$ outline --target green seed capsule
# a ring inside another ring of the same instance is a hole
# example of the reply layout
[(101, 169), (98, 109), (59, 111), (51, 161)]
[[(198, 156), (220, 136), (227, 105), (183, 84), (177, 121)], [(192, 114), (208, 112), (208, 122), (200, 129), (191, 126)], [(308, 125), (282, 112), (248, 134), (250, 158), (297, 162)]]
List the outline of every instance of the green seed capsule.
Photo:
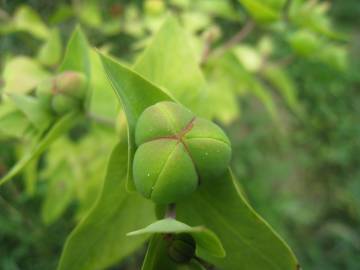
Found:
[(133, 161), (133, 175), (136, 188), (141, 194), (159, 204), (165, 204), (177, 202), (194, 192), (200, 181), (208, 181), (212, 178), (224, 173), (229, 163), (231, 155), (231, 148), (229, 140), (220, 127), (210, 121), (196, 117), (193, 113), (184, 107), (173, 102), (160, 102), (146, 109), (138, 119), (135, 134), (135, 140), (138, 147)]

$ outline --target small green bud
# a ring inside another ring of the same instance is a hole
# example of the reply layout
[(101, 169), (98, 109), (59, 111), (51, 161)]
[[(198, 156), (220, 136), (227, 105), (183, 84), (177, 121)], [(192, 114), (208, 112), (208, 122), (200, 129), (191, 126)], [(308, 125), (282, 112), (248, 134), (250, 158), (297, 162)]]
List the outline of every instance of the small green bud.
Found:
[(230, 161), (231, 155), (230, 141), (220, 127), (208, 120), (198, 118), (186, 108), (173, 102), (160, 102), (144, 110), (138, 120), (135, 132), (135, 140), (138, 147), (134, 158), (133, 171), (135, 186), (142, 195), (153, 200), (155, 203), (162, 204), (174, 203), (186, 197), (196, 190), (200, 180), (205, 181), (224, 173)]
[(186, 263), (188, 262), (194, 257), (195, 253), (196, 245), (195, 241), (191, 235), (189, 234), (177, 234), (179, 235), (174, 235), (174, 238), (171, 242), (168, 248), (168, 253), (169, 257), (177, 263)]
[(51, 107), (52, 93), (52, 89), (54, 86), (54, 81), (51, 79), (47, 79), (45, 80), (44, 80), (37, 86), (35, 94), (38, 99), (43, 106), (49, 108)]
[(53, 105), (51, 106), (53, 110), (56, 114), (61, 115), (65, 114), (79, 107), (79, 101), (71, 97), (64, 95), (59, 94), (54, 96), (53, 96), (51, 104)]
[(86, 76), (82, 73), (74, 71), (66, 71), (56, 76), (55, 81), (56, 79), (56, 94), (60, 93), (66, 95), (71, 96), (75, 98), (81, 99), (84, 98), (86, 89), (87, 81)]

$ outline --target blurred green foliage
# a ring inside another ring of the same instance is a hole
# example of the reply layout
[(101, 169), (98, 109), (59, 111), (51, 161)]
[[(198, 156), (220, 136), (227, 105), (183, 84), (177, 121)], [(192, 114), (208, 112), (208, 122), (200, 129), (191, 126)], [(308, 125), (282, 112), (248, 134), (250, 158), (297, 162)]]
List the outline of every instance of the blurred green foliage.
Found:
[[(304, 269), (344, 269), (357, 270), (360, 266), (358, 255), (360, 251), (360, 124), (360, 74), (359, 26), (360, 6), (357, 0), (341, 1), (317, 1), (292, 0), (285, 17), (290, 26), (282, 21), (281, 1), (166, 1), (79, 1), (47, 1), (43, 0), (15, 1), (2, 0), (0, 8), (0, 62), (2, 91), (29, 92), (44, 78), (55, 71), (64, 52), (64, 44), (76, 24), (80, 23), (84, 29), (90, 44), (131, 63), (145, 47), (170, 9), (178, 16), (191, 38), (209, 86), (211, 104), (214, 108), (214, 118), (228, 130), (234, 147), (233, 165), (251, 203), (285, 238), (294, 249)], [(117, 130), (109, 127), (109, 120), (118, 119), (118, 109), (112, 100), (111, 90), (99, 92), (94, 89), (108, 87), (96, 56), (91, 55), (93, 75), (91, 83), (97, 102), (90, 105), (91, 111), (99, 120), (80, 123), (71, 129), (70, 133), (56, 142), (45, 154), (28, 166), (17, 182), (12, 182), (0, 188), (0, 269), (55, 269), (65, 238), (78, 221), (91, 207), (100, 191), (106, 158), (117, 135)], [(27, 136), (16, 138), (5, 133), (12, 131), (6, 123), (0, 121), (0, 175), (4, 174), (26, 150)], [(259, 30), (251, 32), (246, 39), (224, 53), (221, 49), (248, 21), (248, 14), (252, 14)], [(113, 269), (137, 269), (141, 251)], [(206, 46), (213, 51), (223, 55), (217, 58), (206, 54)], [(5, 115), (4, 96), (0, 116)]]

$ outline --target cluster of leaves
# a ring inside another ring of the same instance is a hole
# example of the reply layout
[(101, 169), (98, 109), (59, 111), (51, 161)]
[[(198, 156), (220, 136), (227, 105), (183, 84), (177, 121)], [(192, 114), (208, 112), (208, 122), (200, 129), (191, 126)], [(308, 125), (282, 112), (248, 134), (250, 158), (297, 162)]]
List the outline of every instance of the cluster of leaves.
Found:
[[(138, 116), (144, 108), (160, 100), (176, 99), (200, 115), (218, 120), (226, 126), (240, 117), (239, 101), (254, 95), (280, 130), (286, 129), (277, 106), (277, 96), (300, 119), (305, 119), (304, 111), (299, 101), (295, 82), (283, 66), (297, 58), (329, 65), (339, 71), (346, 69), (346, 50), (341, 46), (344, 36), (334, 31), (326, 14), (327, 6), (319, 2), (293, 1), (289, 7), (285, 1), (172, 1), (168, 3), (152, 0), (142, 4), (112, 5), (104, 7), (100, 0), (87, 3), (76, 2), (73, 7), (64, 4), (47, 19), (53, 27), (47, 26), (32, 8), (25, 6), (18, 7), (13, 16), (5, 15), (0, 31), (12, 43), (12, 35), (32, 35), (41, 46), (33, 52), (34, 57), (13, 55), (12, 50), (4, 57), (2, 100), (0, 111), (0, 128), (3, 139), (18, 138), (24, 143), (15, 145), (24, 155), (2, 181), (7, 182), (20, 170), (25, 169), (22, 177), (29, 197), (39, 192), (39, 178), (47, 182), (42, 208), (42, 220), (48, 224), (57, 221), (73, 201), (78, 203), (75, 220), (85, 216), (69, 237), (58, 269), (97, 269), (106, 267), (125, 258), (145, 242), (146, 235), (129, 238), (126, 233), (155, 221), (153, 205), (133, 193), (128, 194), (125, 187), (131, 188), (132, 184), (127, 167), (133, 156), (133, 129)], [(228, 174), (222, 189), (205, 189), (178, 209), (178, 220), (187, 223), (171, 224), (166, 219), (135, 234), (193, 232), (197, 243), (196, 255), (226, 269), (231, 269), (242, 264), (252, 269), (267, 268), (295, 269), (297, 263), (287, 248), (258, 216), (251, 210), (239, 191), (238, 183)], [(62, 70), (76, 70), (86, 73), (89, 80), (89, 104), (86, 111), (70, 113), (59, 119), (52, 119), (47, 127), (38, 127), (39, 120), (36, 109), (20, 105), (7, 97), (9, 93), (31, 96), (38, 83)], [(132, 62), (138, 51), (147, 47), (130, 70), (127, 66), (102, 55), (102, 61), (112, 86), (125, 107), (117, 117), (118, 105), (103, 71), (98, 54), (91, 50), (80, 30), (74, 31), (64, 54), (59, 24), (66, 25), (73, 17), (82, 22), (90, 36), (91, 43), (97, 46), (100, 51), (114, 54)], [(171, 262), (159, 261), (164, 248), (157, 237), (153, 235), (143, 269), (156, 269)], [(120, 141), (111, 155), (103, 188), (103, 171), (107, 158), (97, 158), (106, 155), (120, 136)], [(173, 18), (166, 20), (168, 7), (174, 10), (185, 28), (186, 33)], [(129, 128), (129, 154), (123, 119), (125, 111)], [(118, 39), (129, 40), (124, 48), (117, 43)], [(262, 30), (264, 35), (253, 34), (253, 29)], [(233, 215), (241, 216), (243, 220), (230, 220)], [(238, 43), (249, 36), (250, 42)], [(209, 228), (186, 226), (205, 225)], [(200, 265), (193, 265), (191, 269), (199, 269)], [(41, 155), (46, 149), (46, 157)], [(201, 241), (208, 243), (202, 246)]]

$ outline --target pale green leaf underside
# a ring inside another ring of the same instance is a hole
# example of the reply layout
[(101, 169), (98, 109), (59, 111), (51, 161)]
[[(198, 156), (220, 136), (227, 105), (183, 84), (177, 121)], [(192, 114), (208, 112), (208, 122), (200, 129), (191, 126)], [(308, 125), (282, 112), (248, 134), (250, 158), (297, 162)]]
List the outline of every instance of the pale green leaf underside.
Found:
[(167, 218), (162, 220), (159, 220), (151, 224), (144, 228), (127, 234), (129, 236), (135, 235), (150, 234), (182, 233), (187, 233), (191, 234), (196, 242), (196, 252), (197, 256), (201, 257), (205, 257), (205, 260), (208, 256), (221, 257), (225, 257), (225, 251), (222, 246), (221, 242), (218, 238), (213, 232), (202, 226), (192, 227), (188, 226), (188, 225), (171, 218)]
[(126, 233), (137, 227), (141, 227), (154, 221), (155, 220), (153, 204), (135, 193), (128, 193), (125, 189), (127, 170), (128, 157), (127, 152), (128, 146), (125, 138), (123, 138), (113, 151), (109, 161), (105, 180), (102, 192), (98, 200), (88, 214), (73, 231), (68, 238), (64, 247), (59, 265), (57, 270), (94, 270), (103, 269), (128, 256), (136, 249), (143, 244), (147, 237), (145, 236), (134, 238), (127, 237)]
[(226, 257), (223, 259), (218, 259), (211, 261), (222, 269), (227, 270), (239, 269), (250, 270), (257, 270), (261, 269), (274, 270), (297, 270), (297, 261), (293, 253), (287, 245), (272, 229), (249, 205), (241, 195), (237, 183), (229, 170), (222, 178), (208, 185), (201, 186), (198, 191), (194, 193), (190, 199), (177, 205), (177, 218), (182, 221), (193, 226), (204, 224), (215, 233), (220, 238), (226, 252)]

